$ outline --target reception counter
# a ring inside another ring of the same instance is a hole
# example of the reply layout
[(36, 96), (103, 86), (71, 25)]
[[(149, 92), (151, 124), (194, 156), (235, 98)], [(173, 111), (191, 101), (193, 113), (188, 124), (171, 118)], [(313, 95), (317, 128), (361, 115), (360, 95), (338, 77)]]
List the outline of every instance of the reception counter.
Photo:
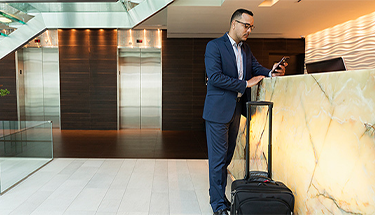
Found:
[[(264, 79), (257, 88), (253, 90), (254, 100), (274, 101), (273, 116), (273, 135), (272, 139), (273, 147), (273, 178), (283, 182), (292, 190), (295, 196), (295, 214), (375, 214), (375, 69), (364, 70), (300, 75)], [(267, 113), (267, 109), (263, 107), (256, 110), (252, 114), (250, 129), (250, 149), (251, 169), (267, 169)], [(245, 116), (241, 120), (240, 130), (234, 157), (228, 169), (235, 179), (244, 177), (244, 149), (246, 137), (245, 126)]]

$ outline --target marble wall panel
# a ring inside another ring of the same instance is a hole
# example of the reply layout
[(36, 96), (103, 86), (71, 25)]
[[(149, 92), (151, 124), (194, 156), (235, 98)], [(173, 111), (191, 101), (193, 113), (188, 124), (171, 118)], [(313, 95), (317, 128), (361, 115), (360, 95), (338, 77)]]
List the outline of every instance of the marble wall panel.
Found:
[[(273, 101), (273, 163), (273, 179), (282, 181), (293, 191), (296, 200), (295, 209), (295, 214), (375, 214), (375, 69), (363, 70), (272, 78), (263, 79), (256, 94), (257, 100)], [(251, 169), (267, 169), (267, 117), (267, 108), (258, 108), (252, 117), (250, 128), (250, 146)], [(228, 168), (235, 178), (242, 178), (244, 174), (244, 149), (246, 137), (245, 126), (246, 117), (242, 117), (241, 122), (238, 143), (232, 163)]]

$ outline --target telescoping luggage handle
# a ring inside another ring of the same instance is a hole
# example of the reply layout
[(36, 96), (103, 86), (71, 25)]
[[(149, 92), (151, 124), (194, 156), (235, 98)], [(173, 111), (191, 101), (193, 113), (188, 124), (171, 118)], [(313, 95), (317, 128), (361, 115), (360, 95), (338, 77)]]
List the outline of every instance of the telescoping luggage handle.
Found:
[(251, 114), (250, 112), (251, 106), (268, 106), (269, 112), (269, 134), (268, 155), (268, 177), (272, 179), (272, 114), (273, 102), (263, 101), (251, 101), (246, 103), (247, 111), (247, 118), (246, 123), (247, 127), (246, 132), (246, 144), (245, 148), (246, 154), (246, 172), (245, 179), (249, 179), (250, 175), (250, 161), (249, 163), (250, 157), (250, 150), (249, 152), (250, 146), (250, 142), (249, 144), (250, 138), (250, 120)]

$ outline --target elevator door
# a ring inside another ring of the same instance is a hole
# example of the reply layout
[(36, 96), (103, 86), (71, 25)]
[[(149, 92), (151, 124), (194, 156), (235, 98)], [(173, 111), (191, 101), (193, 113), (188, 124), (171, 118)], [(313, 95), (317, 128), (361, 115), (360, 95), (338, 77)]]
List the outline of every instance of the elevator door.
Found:
[(147, 48), (143, 49), (135, 48), (120, 48), (119, 53), (120, 81), (119, 88), (120, 86), (120, 129), (126, 129), (130, 128), (143, 129), (148, 128), (157, 129), (161, 129), (161, 53), (160, 49)]
[(19, 104), (20, 120), (33, 121), (52, 121), (54, 128), (60, 128), (60, 105), (59, 72), (59, 56), (57, 48), (24, 48), (18, 51), (18, 67), (20, 71), (18, 75), (19, 97)]

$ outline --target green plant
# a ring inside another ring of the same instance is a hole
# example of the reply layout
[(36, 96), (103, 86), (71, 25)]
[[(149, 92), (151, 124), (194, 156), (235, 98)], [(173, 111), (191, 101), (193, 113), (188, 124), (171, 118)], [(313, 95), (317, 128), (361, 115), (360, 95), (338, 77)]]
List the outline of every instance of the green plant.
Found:
[[(4, 96), (8, 94), (10, 94), (10, 92), (6, 89), (0, 89), (0, 96)], [(1, 88), (3, 85), (0, 85)]]

